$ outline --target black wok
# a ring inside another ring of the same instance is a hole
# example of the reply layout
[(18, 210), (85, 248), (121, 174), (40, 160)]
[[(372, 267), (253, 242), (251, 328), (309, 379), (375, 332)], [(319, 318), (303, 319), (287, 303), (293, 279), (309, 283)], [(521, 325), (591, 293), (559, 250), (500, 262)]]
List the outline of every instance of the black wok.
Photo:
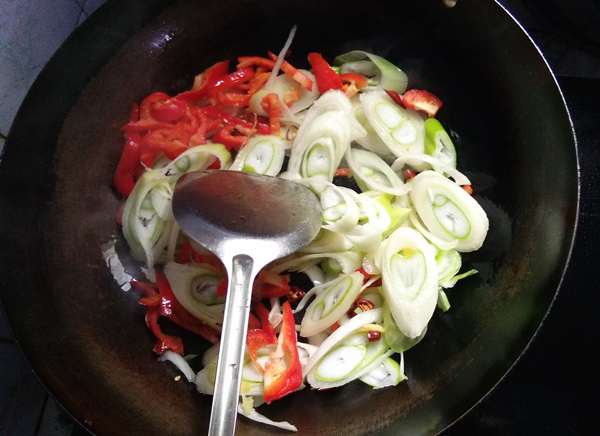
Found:
[[(491, 230), (484, 248), (464, 261), (481, 272), (450, 290), (451, 311), (434, 315), (426, 340), (406, 354), (408, 381), (392, 389), (376, 390), (356, 384), (324, 392), (303, 390), (262, 411), (271, 418), (296, 423), (301, 434), (437, 434), (465, 413), (493, 388), (527, 347), (551, 306), (567, 264), (579, 207), (576, 151), (569, 116), (553, 76), (528, 37), (500, 6), (490, 0), (459, 0), (456, 8), (445, 8), (439, 0), (354, 1), (219, 1), (113, 0), (99, 10), (62, 47), (39, 76), (20, 109), (6, 144), (0, 171), (0, 202), (2, 246), (0, 277), (2, 302), (14, 333), (37, 374), (59, 402), (90, 430), (98, 435), (206, 434), (211, 398), (197, 394), (193, 385), (174, 380), (176, 369), (156, 362), (151, 350), (154, 340), (143, 323), (144, 309), (137, 304), (138, 294), (122, 291), (102, 259), (102, 250), (112, 241), (129, 270), (141, 274), (139, 266), (129, 258), (115, 218), (122, 201), (112, 186), (112, 176), (123, 144), (120, 128), (127, 120), (131, 105), (152, 91), (178, 92), (190, 86), (193, 76), (219, 60), (279, 50), (293, 24), (298, 25), (291, 63), (306, 67), (306, 53), (319, 50), (328, 58), (355, 48), (382, 54), (408, 72), (410, 87), (429, 89), (445, 102), (438, 118), (456, 135), (460, 168), (471, 178), (478, 198), (490, 216)], [(241, 419), (238, 424), (239, 434), (270, 434), (278, 431)], [(187, 339), (199, 352), (206, 345)]]

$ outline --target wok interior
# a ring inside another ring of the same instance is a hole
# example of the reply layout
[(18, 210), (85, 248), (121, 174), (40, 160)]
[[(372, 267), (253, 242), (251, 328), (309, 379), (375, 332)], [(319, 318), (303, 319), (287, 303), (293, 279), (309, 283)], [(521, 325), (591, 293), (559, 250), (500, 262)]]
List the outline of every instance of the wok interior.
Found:
[[(453, 133), (458, 148), (459, 166), (472, 180), (476, 194), (489, 215), (492, 229), (482, 252), (465, 256), (465, 267), (477, 267), (481, 273), (448, 291), (452, 309), (435, 315), (425, 340), (405, 355), (408, 380), (391, 389), (373, 390), (359, 383), (321, 393), (307, 389), (259, 410), (273, 419), (293, 422), (302, 434), (434, 434), (453, 422), (488, 392), (516, 360), (538, 328), (554, 297), (568, 256), (577, 204), (577, 176), (574, 143), (566, 111), (556, 86), (541, 57), (515, 23), (492, 1), (460, 0), (455, 8), (447, 9), (438, 0), (378, 1), (367, 4), (357, 1), (237, 1), (178, 2), (129, 39), (89, 83), (64, 122), (49, 171), (54, 184), (47, 198), (33, 213), (40, 217), (42, 266), (11, 301), (33, 299), (14, 327), (34, 368), (56, 396), (75, 417), (99, 434), (154, 434), (187, 435), (206, 433), (212, 398), (198, 394), (192, 384), (173, 380), (178, 371), (156, 361), (151, 351), (154, 340), (144, 324), (144, 309), (137, 304), (138, 293), (121, 291), (101, 258), (104, 247), (112, 241), (123, 262), (142, 277), (138, 264), (130, 259), (115, 218), (122, 201), (112, 187), (112, 175), (124, 144), (120, 128), (127, 120), (131, 105), (155, 90), (173, 94), (190, 87), (194, 76), (219, 60), (279, 51), (293, 25), (298, 25), (290, 63), (307, 68), (306, 54), (319, 50), (327, 59), (356, 48), (380, 54), (401, 67), (409, 75), (409, 88), (429, 89), (445, 102), (438, 118)], [(269, 434), (277, 431), (240, 418), (237, 431), (241, 434)], [(143, 2), (129, 1), (132, 10), (148, 8)], [(190, 338), (191, 349), (204, 347)]]

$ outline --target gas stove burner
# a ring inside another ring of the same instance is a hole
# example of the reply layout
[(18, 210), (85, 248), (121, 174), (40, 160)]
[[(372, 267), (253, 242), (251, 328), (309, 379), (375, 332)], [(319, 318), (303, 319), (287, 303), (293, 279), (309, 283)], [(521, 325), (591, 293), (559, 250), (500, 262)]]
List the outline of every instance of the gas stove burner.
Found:
[(579, 48), (600, 56), (600, 0), (523, 0), (523, 4), (536, 19), (549, 30), (564, 38)]

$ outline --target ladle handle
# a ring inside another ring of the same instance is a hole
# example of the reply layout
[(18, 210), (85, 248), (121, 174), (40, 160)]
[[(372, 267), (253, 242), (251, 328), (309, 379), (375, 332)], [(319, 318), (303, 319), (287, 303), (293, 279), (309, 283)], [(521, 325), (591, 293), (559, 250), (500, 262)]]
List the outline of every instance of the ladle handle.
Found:
[(231, 268), (228, 272), (229, 280), (223, 324), (217, 368), (209, 431), (209, 436), (230, 436), (234, 435), (236, 423), (239, 393), (246, 342), (246, 338), (253, 283), (256, 274), (254, 260), (248, 255), (238, 255), (233, 258)]

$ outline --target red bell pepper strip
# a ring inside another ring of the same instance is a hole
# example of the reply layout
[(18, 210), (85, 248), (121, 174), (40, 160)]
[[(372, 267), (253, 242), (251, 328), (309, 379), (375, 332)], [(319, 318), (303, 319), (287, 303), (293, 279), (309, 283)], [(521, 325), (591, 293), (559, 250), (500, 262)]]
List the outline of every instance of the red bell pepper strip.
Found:
[(160, 92), (154, 92), (145, 98), (140, 105), (139, 114), (139, 119), (136, 121), (131, 121), (121, 128), (126, 131), (135, 131), (140, 132), (162, 128), (163, 129), (168, 129), (172, 128), (172, 124), (155, 119), (152, 113), (152, 105), (155, 103), (163, 103), (171, 98), (167, 94)]
[[(312, 91), (313, 82), (310, 78), (296, 68), (291, 65), (287, 60), (283, 60), (280, 67), (282, 71), (293, 79), (297, 82), (303, 87), (309, 91)], [(274, 53), (268, 52), (270, 58), (276, 61), (277, 57)]]
[(145, 166), (150, 167), (154, 164), (156, 156), (161, 152), (165, 154), (168, 158), (172, 160), (188, 149), (189, 142), (193, 132), (183, 124), (179, 124), (170, 130), (162, 129), (152, 130), (145, 135), (141, 141), (142, 150), (140, 159)]
[(191, 122), (191, 126), (195, 128), (195, 132), (190, 138), (189, 143), (190, 147), (199, 145), (203, 145), (207, 143), (208, 118), (206, 115), (198, 106), (188, 105), (187, 112)]
[(261, 326), (262, 330), (266, 332), (269, 336), (272, 342), (272, 343), (276, 343), (277, 339), (274, 329), (272, 325), (269, 320), (269, 312), (263, 304), (263, 303), (259, 301), (252, 304), (252, 309), (256, 314), (261, 322)]
[(343, 83), (347, 83), (354, 84), (359, 88), (362, 89), (367, 87), (368, 85), (366, 78), (360, 74), (352, 73), (342, 73), (344, 74), (340, 74), (340, 79), (341, 79)]
[(226, 271), (225, 268), (220, 259), (211, 253), (200, 253), (194, 250), (190, 242), (186, 240), (182, 245), (178, 257), (177, 262), (183, 264), (187, 264), (192, 263), (199, 264), (208, 265), (221, 272), (225, 275)]
[(255, 127), (258, 133), (262, 135), (270, 135), (270, 126), (269, 122), (265, 118), (256, 116), (256, 120)]
[(340, 79), (342, 80), (343, 84), (343, 89), (345, 93), (348, 97), (352, 97), (360, 91), (368, 86), (367, 80), (363, 76), (359, 74), (351, 73), (345, 73), (340, 75)]
[(145, 296), (139, 300), (139, 303), (145, 306), (156, 306), (160, 305), (162, 299), (160, 294), (154, 285), (147, 283), (134, 280), (130, 282), (131, 286), (143, 292)]
[(255, 74), (254, 78), (250, 82), (250, 86), (247, 92), (250, 96), (254, 95), (259, 90), (263, 87), (271, 76), (271, 72), (263, 72)]
[(341, 90), (343, 87), (343, 83), (340, 77), (330, 66), (324, 59), (321, 54), (312, 52), (314, 53), (309, 53), (309, 61), (313, 70), (317, 84), (318, 90), (322, 94), (330, 90)]
[(219, 92), (217, 99), (217, 103), (224, 106), (243, 107), (248, 107), (250, 103), (251, 95), (246, 93), (234, 92)]
[(179, 354), (183, 354), (183, 344), (180, 338), (164, 334), (158, 322), (158, 320), (161, 315), (161, 307), (162, 297), (154, 285), (147, 283), (135, 281), (131, 281), (131, 286), (143, 292), (145, 296), (138, 301), (147, 307), (145, 318), (146, 324), (158, 340), (153, 349), (157, 354), (163, 354), (168, 348)]
[(404, 93), (402, 97), (402, 102), (407, 109), (413, 109), (424, 112), (431, 118), (435, 117), (436, 114), (443, 104), (441, 100), (429, 91), (412, 89)]
[(255, 329), (260, 329), (261, 327), (261, 323), (259, 319), (252, 313), (250, 311), (249, 315), (248, 324), (248, 331)]
[(281, 128), (281, 124), (280, 120), (281, 112), (280, 101), (279, 96), (275, 93), (268, 93), (262, 100), (261, 105), (267, 113), (269, 117), (270, 133), (272, 135), (280, 135)]
[(218, 285), (216, 292), (216, 296), (221, 297), (226, 295), (227, 294), (228, 284), (228, 280), (226, 277), (221, 279)]
[(291, 288), (286, 277), (278, 274), (272, 273), (266, 270), (261, 270), (258, 274), (255, 283), (255, 287), (258, 287), (260, 292), (260, 298), (273, 298), (286, 296), (290, 292)]
[(135, 184), (135, 178), (134, 176), (136, 169), (140, 162), (141, 154), (141, 135), (136, 132), (128, 132), (126, 136), (126, 140), (124, 149), (116, 170), (114, 176), (114, 184), (118, 192), (125, 197), (128, 197), (131, 193)]
[(283, 305), (283, 316), (281, 329), (278, 338), (277, 348), (270, 356), (269, 361), (265, 364), (264, 381), (264, 389), (263, 396), (266, 403), (268, 404), (298, 389), (302, 383), (302, 367), (299, 359), (296, 336), (295, 322), (290, 303), (287, 300)]
[(156, 272), (156, 285), (162, 297), (161, 308), (161, 314), (182, 327), (190, 331), (199, 335), (214, 344), (219, 341), (218, 332), (185, 310), (185, 309), (177, 300), (165, 275), (161, 272)]
[(268, 70), (272, 70), (275, 65), (275, 61), (267, 58), (256, 56), (244, 56), (242, 57), (238, 57), (238, 62), (237, 69), (245, 68), (251, 66), (255, 66), (262, 67)]
[[(312, 91), (313, 84), (311, 79), (303, 73), (284, 60), (281, 65), (281, 70), (297, 82), (307, 90)], [(239, 69), (254, 65), (255, 66), (263, 67), (269, 70), (273, 70), (276, 60), (255, 56), (249, 56), (247, 57), (239, 57), (237, 68)], [(275, 55), (271, 53), (268, 54), (276, 59)]]
[(235, 149), (238, 150), (244, 146), (248, 141), (248, 137), (243, 135), (232, 135), (234, 127), (230, 125), (226, 125), (215, 133), (212, 138), (213, 143), (221, 144), (225, 146), (227, 150)]
[(186, 114), (187, 103), (184, 101), (170, 98), (164, 101), (155, 101), (150, 106), (150, 112), (153, 118), (161, 122), (168, 123), (178, 120)]
[(241, 133), (245, 135), (251, 135), (253, 132), (253, 124), (247, 121), (240, 118), (234, 116), (223, 110), (213, 106), (206, 105), (201, 107), (201, 108), (207, 116), (217, 119), (220, 119), (223, 123), (234, 127)]
[(206, 97), (206, 88), (209, 84), (214, 82), (221, 77), (227, 75), (229, 67), (229, 60), (215, 63), (214, 65), (195, 77), (194, 84), (192, 90), (182, 92), (175, 97), (176, 99), (188, 102), (199, 101)]
[(277, 343), (277, 339), (273, 340), (268, 333), (261, 329), (249, 329), (247, 333), (246, 340), (246, 348), (249, 356), (254, 363), (257, 370), (262, 373), (265, 371), (258, 361), (258, 351), (263, 348), (269, 345)]
[(293, 285), (287, 295), (287, 299), (291, 304), (295, 303), (301, 299), (306, 295), (305, 291)]
[(277, 344), (277, 337), (271, 324), (268, 318), (269, 312), (260, 301), (252, 304), (252, 311), (256, 312), (261, 326), (260, 328), (248, 330), (246, 342), (248, 353), (255, 364), (256, 367), (262, 374), (263, 370), (257, 359), (257, 353), (259, 349), (271, 344)]
[(231, 88), (235, 88), (244, 83), (246, 83), (254, 77), (254, 69), (250, 66), (245, 68), (239, 69), (227, 75), (218, 78), (205, 86), (206, 96), (214, 102), (220, 92)]
[(174, 352), (183, 355), (184, 353), (183, 343), (181, 338), (169, 335), (163, 333), (158, 323), (158, 320), (160, 316), (160, 307), (156, 306), (147, 307), (145, 319), (147, 325), (156, 337), (158, 341), (152, 349), (158, 354), (163, 354), (166, 350), (170, 349)]
[(402, 101), (402, 97), (395, 91), (391, 90), (385, 90), (386, 94), (398, 105), (402, 107), (404, 107), (404, 105)]
[(249, 329), (247, 334), (246, 343), (248, 353), (258, 370), (262, 373), (263, 369), (257, 359), (258, 350), (268, 345), (277, 343), (277, 339), (273, 327), (270, 323), (268, 318), (269, 312), (261, 302), (257, 302), (252, 305), (252, 310), (256, 313), (261, 324), (261, 328)]

